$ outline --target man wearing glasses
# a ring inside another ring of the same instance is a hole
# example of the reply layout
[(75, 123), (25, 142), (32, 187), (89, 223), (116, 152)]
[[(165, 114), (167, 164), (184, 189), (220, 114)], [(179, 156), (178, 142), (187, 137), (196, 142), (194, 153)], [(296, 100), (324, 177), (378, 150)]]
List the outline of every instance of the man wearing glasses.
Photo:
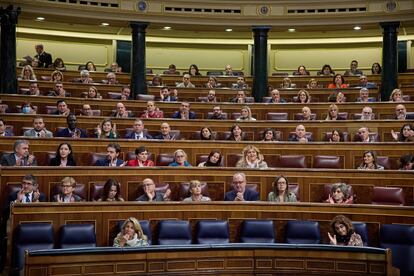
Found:
[(28, 174), (23, 177), (20, 190), (13, 193), (9, 195), (9, 202), (22, 203), (27, 204), (25, 203), (38, 202), (45, 202), (46, 198), (44, 194), (39, 191), (38, 186), (36, 179), (33, 175), (29, 174)]
[(152, 179), (148, 178), (147, 178), (143, 180), (143, 184), (142, 184), (144, 192), (144, 194), (140, 196), (135, 200), (138, 201), (164, 201), (169, 200), (169, 197), (171, 193), (171, 189), (167, 189), (165, 193), (163, 193), (155, 191), (155, 183)]
[(247, 189), (246, 188), (247, 183), (246, 182), (246, 176), (244, 173), (238, 172), (233, 175), (232, 186), (233, 186), (233, 190), (226, 193), (225, 196), (224, 200), (227, 201), (258, 201), (259, 199), (259, 194), (258, 192)]

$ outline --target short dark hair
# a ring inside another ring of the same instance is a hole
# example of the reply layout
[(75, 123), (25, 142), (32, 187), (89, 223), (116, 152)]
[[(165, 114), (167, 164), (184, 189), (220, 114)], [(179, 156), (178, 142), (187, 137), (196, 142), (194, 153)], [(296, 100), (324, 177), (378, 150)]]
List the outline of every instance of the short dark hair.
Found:
[(60, 105), (59, 104), (66, 101), (62, 99), (59, 100), (56, 102), (56, 105)]
[(146, 146), (141, 146), (135, 149), (135, 154), (137, 155), (143, 152), (147, 152), (145, 151), (149, 152), (148, 151), (145, 147)]
[(37, 185), (37, 181), (36, 177), (31, 174), (26, 174), (28, 175), (23, 176), (22, 181), (27, 180), (27, 181), (31, 181), (33, 185)]
[(121, 148), (119, 144), (117, 143), (112, 143), (108, 144), (107, 148), (108, 148), (110, 147), (115, 149), (116, 153), (120, 153), (121, 152)]

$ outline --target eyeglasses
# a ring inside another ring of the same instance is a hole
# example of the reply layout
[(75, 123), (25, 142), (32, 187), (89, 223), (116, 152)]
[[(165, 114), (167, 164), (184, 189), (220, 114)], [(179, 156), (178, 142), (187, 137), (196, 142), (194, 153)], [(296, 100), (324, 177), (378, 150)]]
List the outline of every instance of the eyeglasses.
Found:
[(32, 182), (28, 182), (24, 181), (23, 180), (22, 185), (28, 185), (29, 186), (34, 184)]
[(177, 158), (182, 158), (186, 156), (183, 155), (176, 155)]
[(62, 188), (67, 188), (74, 187), (72, 185), (61, 185)]

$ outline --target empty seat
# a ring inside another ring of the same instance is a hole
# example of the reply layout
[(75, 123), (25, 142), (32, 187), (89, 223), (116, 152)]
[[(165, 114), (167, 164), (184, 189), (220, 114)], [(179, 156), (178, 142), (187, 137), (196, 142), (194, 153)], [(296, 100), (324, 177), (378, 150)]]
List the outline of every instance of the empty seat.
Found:
[(107, 92), (107, 95), (108, 99), (121, 99), (121, 93), (117, 92)]
[(199, 244), (224, 244), (230, 242), (229, 235), (229, 226), (227, 220), (204, 220), (198, 221), (197, 225), (196, 243)]
[(393, 224), (383, 224), (380, 228), (380, 247), (385, 248), (390, 248), (392, 252), (392, 265), (400, 269), (400, 275), (414, 275), (414, 226), (409, 225)]
[(54, 243), (53, 228), (52, 224), (48, 223), (24, 223), (17, 226), (13, 238), (13, 268), (19, 270), (23, 268), (24, 264), (25, 254), (25, 250), (30, 250), (51, 249), (54, 247)]
[(313, 168), (326, 168), (339, 169), (343, 169), (343, 165), (340, 157), (338, 156), (318, 155), (314, 156), (313, 157)]
[(56, 112), (57, 110), (57, 106), (45, 106), (46, 112), (46, 114), (52, 114)]
[(360, 222), (352, 222), (353, 228), (354, 226), (355, 233), (359, 234), (361, 237), (364, 246), (368, 246), (368, 231), (366, 223)]
[(348, 120), (348, 112), (338, 112), (338, 117), (344, 120)]
[(95, 165), (98, 160), (105, 159), (107, 158), (107, 154), (105, 153), (90, 153), (89, 156), (89, 160), (88, 165), (91, 166), (95, 166)]
[(136, 96), (136, 100), (149, 101), (153, 101), (155, 100), (155, 96), (154, 95), (144, 94), (137, 94)]
[(240, 242), (245, 243), (274, 243), (276, 238), (275, 233), (274, 225), (272, 220), (244, 220), (241, 225)]
[(161, 153), (157, 155), (156, 161), (156, 165), (159, 166), (167, 166), (174, 161), (174, 154), (172, 153)]
[(95, 228), (94, 224), (68, 224), (61, 226), (59, 244), (59, 248), (75, 248), (92, 247), (96, 247), (96, 239)]
[(227, 167), (235, 167), (237, 162), (241, 159), (243, 155), (241, 154), (228, 154), (226, 158), (227, 160)]
[[(392, 169), (391, 161), (388, 156), (379, 156), (378, 155), (377, 160), (378, 165), (384, 166), (382, 167), (387, 170)], [(399, 168), (395, 168), (393, 169), (397, 169)]]
[[(353, 120), (360, 120), (362, 116), (362, 113), (357, 113), (353, 114)], [(371, 120), (375, 120), (375, 113), (372, 113), (371, 116)]]
[(191, 244), (192, 240), (190, 225), (189, 221), (175, 220), (166, 220), (158, 222), (158, 245), (180, 245)]
[(277, 163), (277, 167), (288, 168), (305, 168), (307, 167), (305, 155), (280, 155)]
[(288, 221), (285, 227), (285, 237), (286, 243), (293, 244), (319, 244), (321, 240), (320, 234), (319, 223), (315, 221), (301, 221), (295, 220), (297, 221)]
[(385, 205), (396, 205), (403, 206), (405, 201), (404, 197), (404, 193), (402, 189), (403, 188), (395, 187), (383, 187), (377, 186), (373, 188), (373, 193), (372, 204)]
[(103, 190), (105, 183), (103, 182), (99, 183), (92, 183), (90, 187), (90, 201), (95, 201), (99, 200), (102, 196), (103, 194)]
[(288, 120), (288, 113), (286, 112), (268, 112), (266, 115), (266, 120)]
[(207, 76), (222, 76), (223, 74), (223, 72), (221, 71), (207, 71)]

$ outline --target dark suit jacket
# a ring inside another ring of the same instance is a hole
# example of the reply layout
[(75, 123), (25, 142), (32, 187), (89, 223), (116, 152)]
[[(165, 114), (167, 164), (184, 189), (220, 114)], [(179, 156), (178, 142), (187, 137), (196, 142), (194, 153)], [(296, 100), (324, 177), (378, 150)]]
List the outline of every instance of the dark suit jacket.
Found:
[[(48, 165), (53, 166), (60, 166), (61, 162), (62, 161), (57, 159), (59, 158), (54, 157), (56, 158), (54, 158), (50, 160), (50, 164)], [(67, 166), (76, 166), (76, 164), (75, 160), (72, 160), (68, 159), (67, 164)]]
[[(96, 161), (95, 166), (109, 166), (110, 162), (108, 159), (101, 159)], [(116, 166), (119, 166), (123, 164), (124, 162), (123, 160), (119, 159), (117, 159), (116, 164)]]
[(14, 136), (14, 133), (12, 132), (8, 129), (6, 129), (4, 135), (5, 136), (7, 137)]
[[(10, 210), (10, 204), (16, 200), (17, 199), (17, 195), (19, 191), (16, 191), (16, 192), (9, 194), (7, 200), (5, 207), (4, 205), (3, 214), (3, 219), (7, 220), (9, 218)], [(47, 201), (46, 197), (44, 193), (40, 193), (39, 197), (39, 201), (41, 202), (45, 202)], [(33, 200), (33, 195), (32, 198)]]
[[(243, 195), (245, 201), (258, 201), (259, 199), (259, 193), (251, 190), (246, 189)], [(227, 201), (234, 201), (237, 195), (237, 191), (233, 190), (226, 193), (225, 196), (224, 200)]]
[[(56, 137), (72, 137), (72, 135), (69, 130), (70, 129), (66, 128), (64, 129), (58, 130), (56, 134)], [(81, 133), (80, 138), (87, 138), (87, 135), (85, 130), (78, 128), (77, 128)]]
[[(126, 139), (135, 139), (135, 133), (133, 132), (129, 132), (131, 133), (127, 133), (125, 136)], [(144, 138), (147, 139), (152, 139), (154, 138), (150, 135), (144, 132), (143, 135)]]
[(50, 64), (51, 66), (52, 64), (52, 58), (51, 54), (44, 52), (40, 55), (35, 55), (35, 59), (36, 57), (39, 61), (39, 67), (48, 68)]
[[(1, 166), (15, 166), (16, 164), (16, 159), (14, 155), (14, 153), (8, 153), (10, 154), (5, 154), (1, 157), (0, 162)], [(31, 165), (32, 166), (37, 166), (37, 162), (36, 157)], [(28, 156), (27, 158), (24, 158), (25, 162), (27, 163)]]
[[(292, 135), (288, 137), (288, 141), (297, 142), (299, 141), (299, 137), (295, 134)], [(312, 142), (313, 140), (312, 138), (305, 135), (305, 136), (308, 140), (308, 142)]]
[[(164, 201), (164, 194), (159, 192), (155, 192), (155, 198), (154, 196), (153, 201)], [(147, 194), (144, 193), (144, 194), (140, 196), (136, 199), (134, 200), (137, 201), (149, 201), (149, 199), (147, 195)]]
[[(268, 98), (270, 99), (265, 99), (264, 103), (273, 103), (272, 98)], [(282, 98), (280, 98), (280, 103), (286, 103), (286, 100)]]
[[(180, 111), (176, 111), (172, 116), (172, 118), (177, 119), (181, 119)], [(195, 112), (191, 111), (189, 113), (189, 119), (196, 119), (196, 115)]]

